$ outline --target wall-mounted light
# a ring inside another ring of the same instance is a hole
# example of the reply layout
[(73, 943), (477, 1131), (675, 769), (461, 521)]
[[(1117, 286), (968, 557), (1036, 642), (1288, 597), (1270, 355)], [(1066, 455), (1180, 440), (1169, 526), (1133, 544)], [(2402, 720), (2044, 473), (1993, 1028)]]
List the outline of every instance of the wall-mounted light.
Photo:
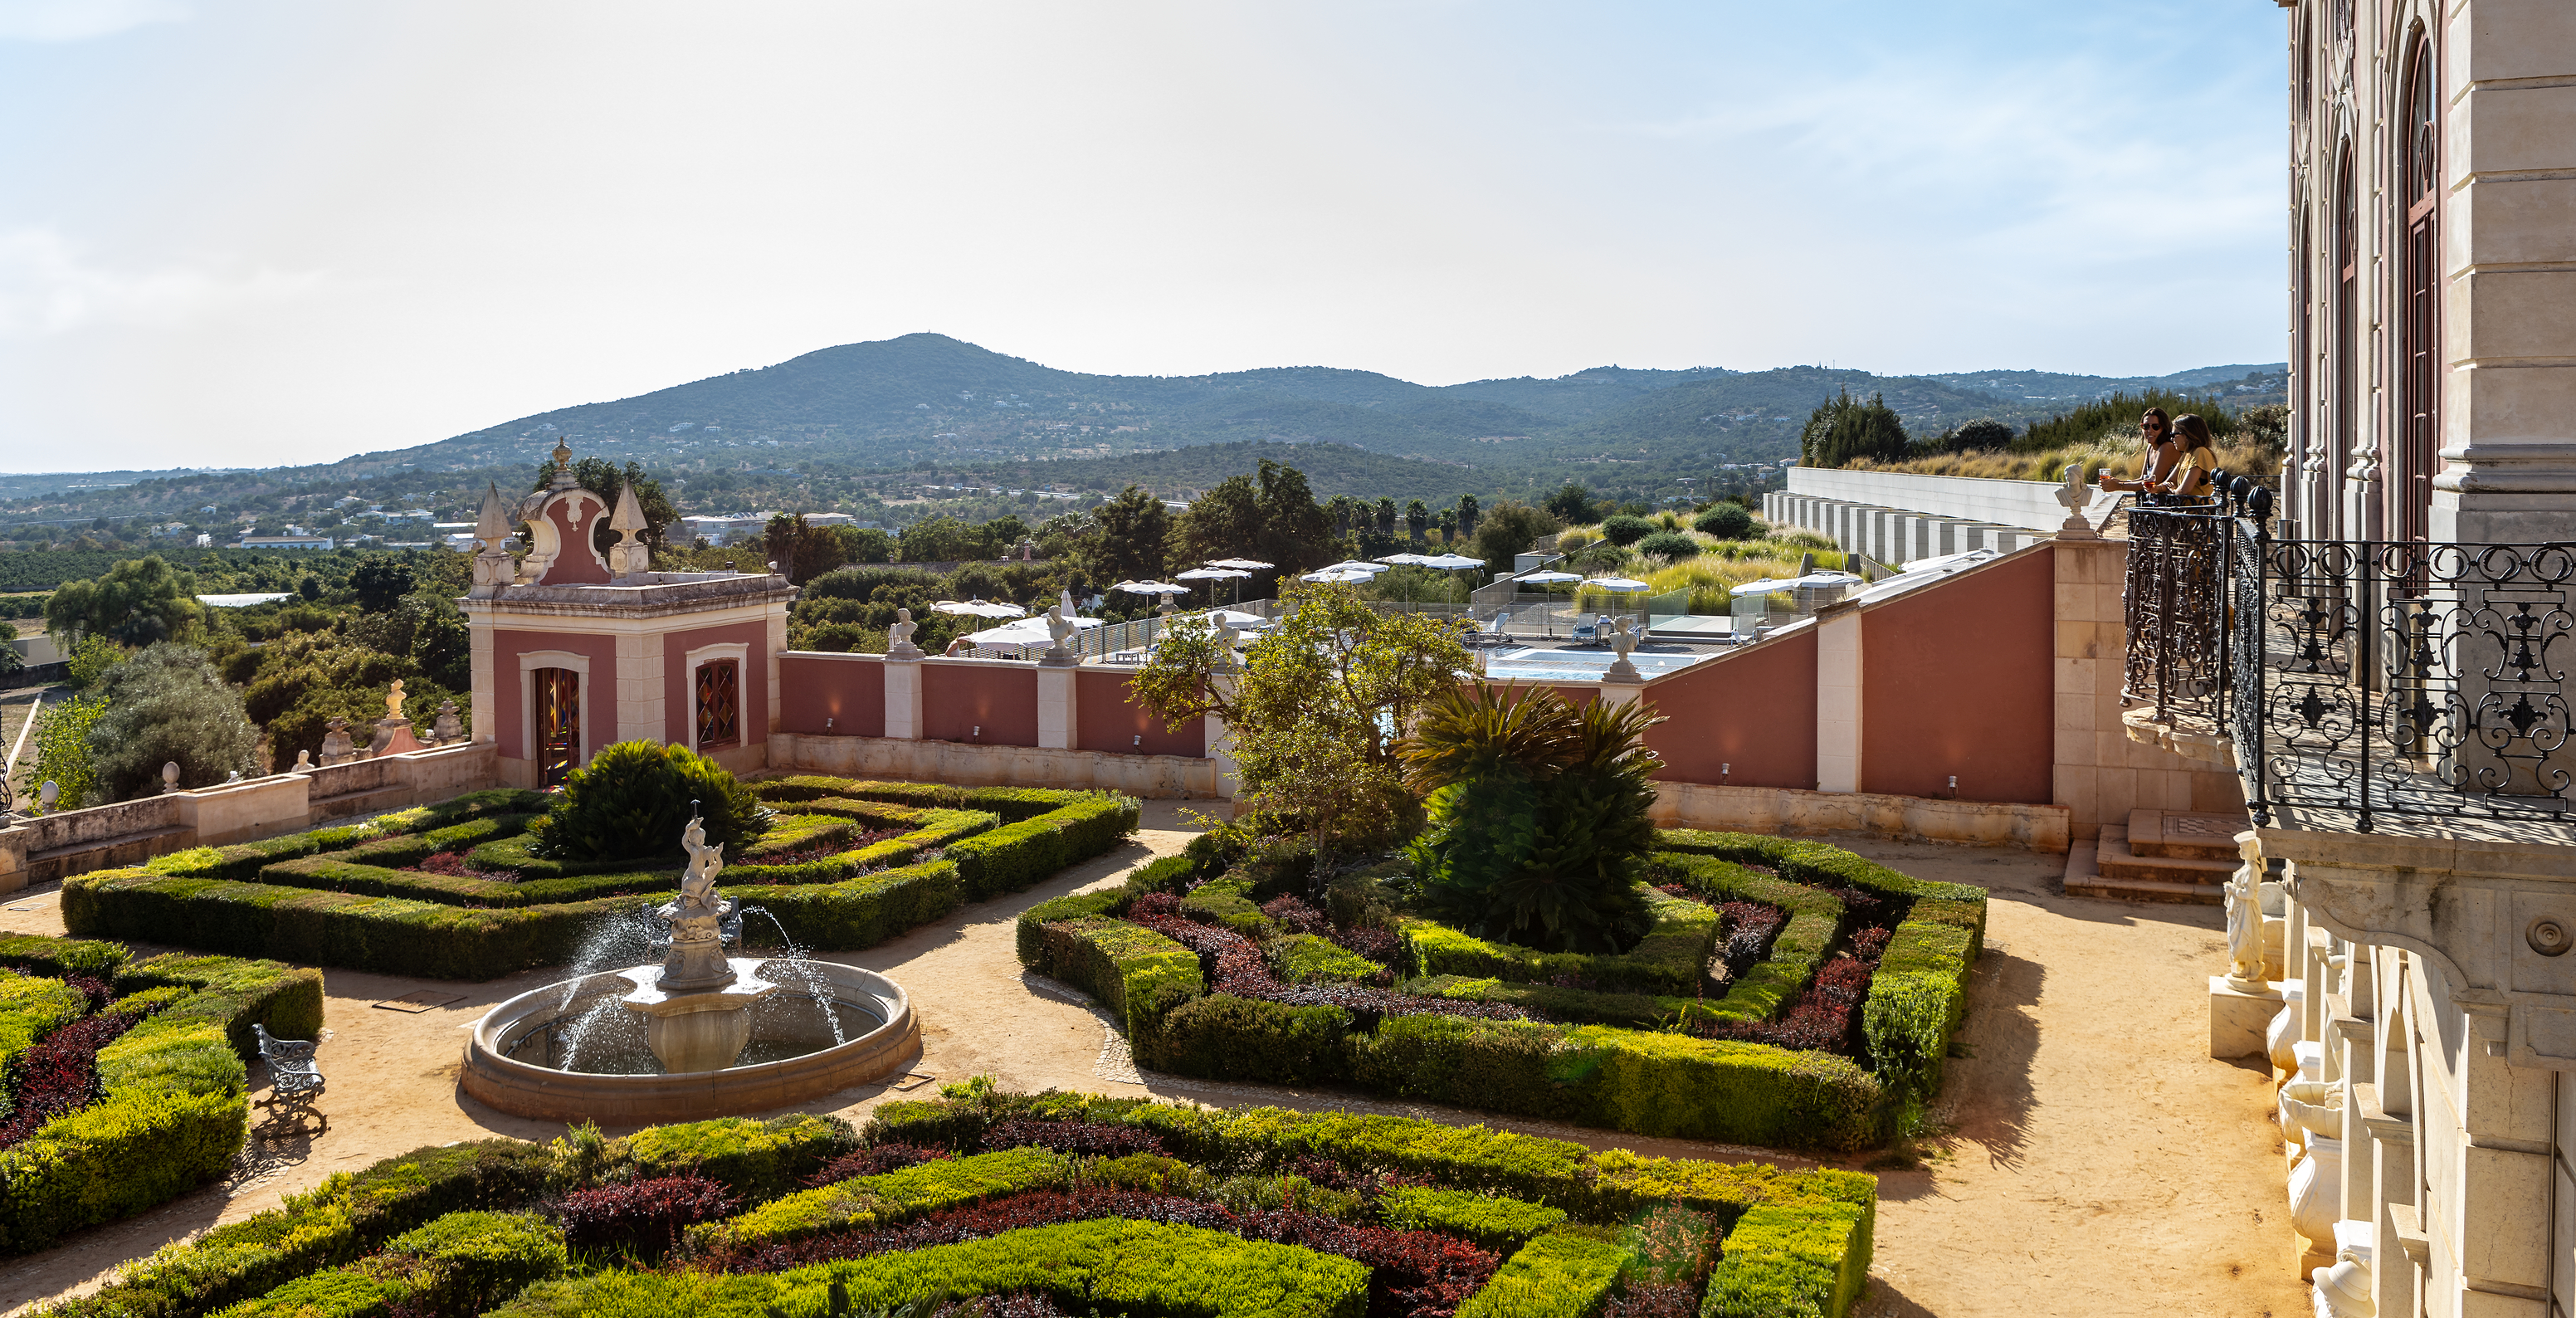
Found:
[(971, 734), (972, 738), (980, 739), (980, 725), (975, 725)]
[(1141, 734), (1137, 734), (1134, 738), (1133, 745), (1140, 749), (1142, 740)]
[(1721, 767), (1721, 785), (1724, 785), (1726, 781), (1731, 774), (1731, 763), (1726, 762), (1722, 762)]
[(1958, 794), (1958, 775), (1948, 775), (1948, 794), (1950, 799), (1956, 799)]
[(826, 724), (826, 731), (827, 735), (833, 732), (834, 725), (836, 720), (832, 717), (827, 717)]

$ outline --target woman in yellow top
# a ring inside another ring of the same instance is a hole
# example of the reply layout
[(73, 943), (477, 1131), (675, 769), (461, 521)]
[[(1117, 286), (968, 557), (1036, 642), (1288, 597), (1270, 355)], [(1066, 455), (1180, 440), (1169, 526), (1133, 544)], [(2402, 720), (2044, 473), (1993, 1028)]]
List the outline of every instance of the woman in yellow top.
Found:
[(2215, 495), (2214, 483), (2218, 473), (2211, 432), (2204, 420), (2195, 414), (2185, 414), (2173, 420), (2173, 432), (2182, 449), (2169, 479), (2158, 488), (2160, 492), (2184, 498), (2210, 499)]

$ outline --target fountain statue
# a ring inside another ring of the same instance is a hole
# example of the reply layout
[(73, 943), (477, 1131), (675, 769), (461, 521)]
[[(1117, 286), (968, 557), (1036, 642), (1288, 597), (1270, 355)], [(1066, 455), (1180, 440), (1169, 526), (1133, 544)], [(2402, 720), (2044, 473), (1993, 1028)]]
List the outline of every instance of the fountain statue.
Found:
[(668, 1073), (719, 1071), (732, 1065), (749, 1039), (751, 1006), (780, 988), (725, 957), (720, 925), (735, 904), (714, 894), (715, 877), (722, 867), (722, 844), (707, 845), (702, 818), (694, 814), (681, 839), (690, 859), (681, 879), (679, 896), (653, 912), (670, 926), (670, 947), (659, 974), (623, 997), (624, 1006), (647, 1017), (647, 1043)]

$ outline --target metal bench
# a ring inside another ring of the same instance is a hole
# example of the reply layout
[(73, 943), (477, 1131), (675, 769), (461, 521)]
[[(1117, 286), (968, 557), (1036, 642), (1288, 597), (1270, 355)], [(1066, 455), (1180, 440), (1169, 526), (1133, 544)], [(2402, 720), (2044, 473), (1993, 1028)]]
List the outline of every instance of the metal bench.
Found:
[(271, 1103), (303, 1103), (321, 1095), (326, 1085), (315, 1058), (316, 1041), (278, 1040), (255, 1021), (254, 1027), (262, 1060), (269, 1066), (271, 1074)]

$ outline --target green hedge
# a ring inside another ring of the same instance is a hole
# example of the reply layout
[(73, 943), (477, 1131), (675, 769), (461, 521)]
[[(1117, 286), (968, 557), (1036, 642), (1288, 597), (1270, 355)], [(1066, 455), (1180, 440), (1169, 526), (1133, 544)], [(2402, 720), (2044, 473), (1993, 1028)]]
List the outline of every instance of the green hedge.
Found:
[(1137, 828), (1142, 804), (1132, 797), (1088, 795), (1045, 814), (948, 844), (943, 857), (958, 866), (969, 900), (982, 900), (1024, 890), (1061, 869), (1110, 851)]
[(128, 948), (113, 942), (80, 940), (31, 935), (0, 935), (0, 965), (38, 976), (58, 978), (69, 973), (111, 979), (130, 957)]
[[(56, 1117), (0, 1156), (0, 1255), (41, 1249), (63, 1233), (151, 1208), (225, 1171), (242, 1145), (248, 1122), (246, 1058), (256, 1055), (254, 1023), (286, 1038), (315, 1038), (323, 1017), (320, 973), (269, 962), (172, 954), (121, 966), (114, 985), (125, 1000), (161, 1006), (99, 1052), (97, 1063), (103, 1098), (88, 1107)], [(54, 959), (96, 958), (94, 949), (68, 944)]]
[(1191, 918), (1205, 922), (1222, 924), (1248, 937), (1265, 938), (1273, 931), (1273, 924), (1250, 897), (1251, 882), (1244, 879), (1221, 878), (1211, 880), (1188, 892), (1181, 902), (1183, 912)]
[(778, 1198), (728, 1220), (691, 1229), (689, 1236), (692, 1248), (705, 1253), (792, 1240), (818, 1231), (888, 1226), (931, 1212), (977, 1203), (993, 1197), (1065, 1186), (1073, 1176), (1074, 1161), (1047, 1150), (1025, 1147), (925, 1163), (879, 1175), (851, 1179)]
[(1489, 1281), (1456, 1310), (1457, 1318), (1582, 1318), (1598, 1309), (1619, 1282), (1621, 1271), (1631, 1259), (1629, 1251), (1616, 1244), (1571, 1231), (1557, 1231), (1537, 1236), (1507, 1259)]
[(1766, 958), (1730, 984), (1722, 1000), (1705, 1005), (1706, 1013), (1724, 1020), (1769, 1021), (1808, 987), (1816, 970), (1842, 933), (1846, 912), (1842, 900), (1801, 883), (1765, 876), (1730, 862), (1680, 851), (1651, 854), (1648, 871), (1657, 879), (1678, 883), (1714, 901), (1748, 901), (1779, 908), (1787, 917)]
[(1967, 982), (1977, 951), (1974, 932), (1956, 925), (1909, 919), (1898, 926), (1873, 974), (1862, 1012), (1863, 1030), (1874, 1069), (1894, 1087), (1926, 1101), (1938, 1091), (1949, 1045), (1965, 1011)]
[(1128, 1124), (1153, 1132), (1178, 1156), (1209, 1165), (1280, 1168), (1303, 1156), (1325, 1157), (1355, 1172), (1397, 1172), (1428, 1177), (1447, 1188), (1496, 1194), (1554, 1207), (1583, 1222), (1615, 1225), (1658, 1203), (1675, 1203), (1730, 1224), (1753, 1205), (1874, 1204), (1877, 1180), (1863, 1173), (1831, 1169), (1789, 1170), (1763, 1163), (1730, 1164), (1649, 1157), (1621, 1148), (1596, 1153), (1569, 1141), (1405, 1117), (1267, 1108), (1205, 1108), (1152, 1100), (1054, 1093), (889, 1101), (875, 1109), (861, 1136), (871, 1144), (897, 1142), (933, 1147), (964, 1148), (993, 1123), (1015, 1115)]
[(1404, 982), (1398, 990), (1410, 994), (1460, 1000), (1501, 1002), (1522, 1006), (1561, 1020), (1638, 1027), (1652, 1027), (1706, 1011), (1709, 1005), (1694, 999), (1656, 995), (1608, 993), (1454, 975), (1438, 975)]
[[(188, 945), (236, 953), (265, 952), (306, 963), (447, 979), (487, 980), (530, 967), (567, 964), (597, 918), (659, 900), (662, 892), (508, 908), (471, 908), (398, 897), (378, 897), (263, 884), (155, 876), (141, 869), (105, 870), (65, 880), (62, 906), (67, 927), (79, 934)], [(723, 895), (769, 909), (799, 943), (824, 951), (867, 948), (956, 908), (960, 897), (954, 866), (937, 862), (869, 874), (831, 885), (719, 887)]]
[(518, 1318), (630, 1315), (636, 1318), (760, 1318), (769, 1313), (867, 1312), (935, 1293), (961, 1297), (1019, 1290), (1042, 1290), (1078, 1310), (1178, 1318), (1357, 1318), (1367, 1313), (1369, 1267), (1354, 1260), (1199, 1228), (1115, 1219), (1098, 1219), (1003, 1232), (988, 1238), (765, 1274), (723, 1275), (613, 1271), (535, 1286), (493, 1313)]
[(1516, 1250), (1533, 1237), (1568, 1220), (1564, 1209), (1498, 1196), (1424, 1187), (1400, 1187), (1388, 1190), (1379, 1202), (1387, 1227), (1399, 1230), (1433, 1230), (1467, 1239), (1501, 1254)]
[(1034, 965), (1040, 954), (1045, 924), (1091, 916), (1123, 914), (1135, 899), (1154, 892), (1180, 892), (1194, 871), (1194, 865), (1186, 856), (1169, 856), (1157, 858), (1132, 872), (1119, 887), (1074, 894), (1037, 903), (1021, 913), (1015, 921), (1016, 944), (1021, 962)]
[(1108, 794), (1089, 790), (1012, 787), (962, 787), (940, 784), (859, 780), (805, 774), (753, 783), (754, 794), (769, 803), (799, 803), (834, 798), (920, 807), (990, 811), (1008, 822), (1022, 822), (1081, 801), (1101, 799)]
[(259, 1297), (224, 1310), (224, 1318), (375, 1318), (394, 1313), (476, 1313), (535, 1282), (562, 1274), (570, 1262), (562, 1231), (541, 1218), (519, 1213), (468, 1211), (452, 1213), (390, 1241), (383, 1252), (360, 1262), (299, 1277)]
[(1179, 985), (1194, 993), (1202, 977), (1197, 954), (1176, 941), (1136, 925), (1096, 916), (1039, 926), (1040, 946), (1032, 968), (1090, 992), (1122, 1025), (1130, 1021), (1130, 1003), (1152, 1001), (1164, 985)]
[(764, 1200), (788, 1193), (833, 1159), (858, 1147), (856, 1132), (846, 1121), (830, 1116), (792, 1114), (761, 1121), (744, 1118), (726, 1118), (648, 1128), (620, 1141), (619, 1152), (643, 1176), (667, 1176), (692, 1172), (723, 1182), (746, 1200)]
[(1131, 1004), (1130, 1044), (1139, 1065), (1175, 1074), (1296, 1085), (1341, 1083), (1351, 1079), (1348, 1050), (1354, 1018), (1342, 1008), (1319, 1005), (1301, 1006), (1224, 994), (1198, 996), (1196, 983), (1164, 990), (1165, 997), (1138, 1010)]
[(1749, 1209), (1726, 1236), (1722, 1257), (1713, 1269), (1701, 1308), (1703, 1318), (1845, 1318), (1863, 1290), (1870, 1258), (1874, 1203), (1833, 1203), (1792, 1208), (1762, 1204)]
[(1364, 983), (1376, 977), (1384, 968), (1378, 963), (1351, 951), (1320, 935), (1298, 934), (1274, 941), (1269, 948), (1272, 963), (1279, 978), (1292, 984), (1322, 981)]
[[(479, 980), (568, 960), (596, 918), (661, 899), (676, 885), (677, 870), (636, 870), (633, 862), (556, 863), (527, 856), (527, 807), (545, 802), (534, 793), (493, 792), (390, 815), (362, 826), (320, 830), (237, 847), (192, 849), (136, 867), (75, 876), (64, 885), (65, 924), (74, 931), (390, 973)], [(924, 807), (868, 805), (866, 815), (918, 824), (913, 832), (810, 864), (728, 866), (721, 893), (768, 909), (797, 942), (822, 950), (854, 950), (874, 945), (974, 900), (1026, 887), (1065, 866), (1112, 849), (1137, 826), (1139, 802), (1103, 793), (924, 789)], [(429, 874), (394, 867), (470, 843), (472, 864), (519, 875), (518, 881)], [(786, 826), (791, 840), (827, 837), (846, 823), (824, 811), (801, 811)], [(997, 821), (1038, 808), (1038, 816), (996, 829)], [(970, 799), (994, 808), (951, 808)]]
[(1642, 892), (1654, 920), (1647, 935), (1631, 950), (1617, 954), (1551, 953), (1517, 945), (1492, 943), (1430, 921), (1407, 918), (1397, 922), (1415, 961), (1415, 976), (1449, 975), (1542, 983), (1563, 975), (1588, 979), (1605, 991), (1691, 996), (1698, 990), (1721, 923), (1719, 914), (1706, 905), (1646, 888)]
[[(19, 1054), (36, 1044), (56, 1030), (85, 1016), (90, 1002), (86, 995), (55, 978), (0, 974), (0, 1084), (11, 1082), (14, 1076), (13, 1065)], [(0, 1088), (0, 1100), (14, 1098), (14, 1094)], [(8, 1110), (6, 1102), (0, 1102), (0, 1113)]]

